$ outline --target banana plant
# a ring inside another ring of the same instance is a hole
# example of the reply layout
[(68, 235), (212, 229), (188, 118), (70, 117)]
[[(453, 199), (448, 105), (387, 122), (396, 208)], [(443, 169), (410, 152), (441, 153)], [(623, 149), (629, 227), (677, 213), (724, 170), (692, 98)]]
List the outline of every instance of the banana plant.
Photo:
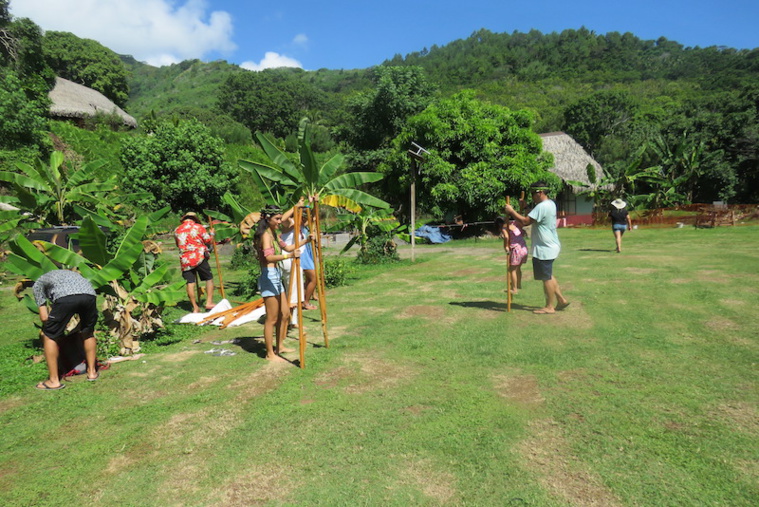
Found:
[(109, 199), (110, 195), (117, 187), (117, 175), (112, 175), (102, 182), (97, 178), (98, 170), (107, 162), (99, 160), (88, 163), (77, 169), (73, 169), (64, 165), (64, 156), (62, 152), (55, 151), (51, 154), (48, 164), (38, 159), (34, 166), (19, 162), (15, 163), (19, 172), (0, 171), (0, 181), (10, 183), (14, 194), (11, 199), (4, 200), (29, 213), (30, 220), (49, 225), (61, 225), (73, 223), (76, 218), (72, 205), (79, 204), (94, 209), (105, 209), (116, 206), (116, 201)]
[[(16, 237), (10, 244), (11, 252), (6, 261), (9, 270), (31, 281), (35, 280), (45, 273), (60, 267), (77, 269), (104, 298), (103, 313), (110, 336), (120, 341), (122, 355), (139, 351), (138, 338), (162, 326), (161, 313), (165, 306), (172, 306), (184, 298), (184, 281), (172, 283), (173, 277), (167, 264), (156, 261), (159, 254), (152, 243), (144, 240), (151, 217), (147, 215), (137, 219), (132, 227), (128, 229), (115, 252), (111, 254), (106, 244), (106, 236), (91, 217), (86, 217), (82, 222), (79, 234), (81, 252), (77, 253), (53, 244), (41, 241), (31, 242), (22, 236)], [(39, 311), (29, 294), (21, 298), (32, 312)]]
[(257, 131), (256, 138), (270, 160), (269, 164), (243, 160), (238, 161), (241, 168), (251, 173), (265, 199), (271, 204), (283, 204), (283, 197), (288, 196), (291, 201), (301, 196), (318, 197), (321, 203), (332, 205), (339, 205), (354, 212), (360, 210), (362, 205), (369, 205), (379, 208), (388, 208), (390, 204), (358, 189), (361, 185), (378, 181), (384, 177), (378, 172), (356, 172), (339, 174), (344, 165), (344, 155), (336, 154), (319, 167), (311, 146), (309, 121), (305, 118), (300, 125), (298, 140), (298, 161), (293, 161), (277, 147), (271, 138)]
[(359, 244), (361, 253), (366, 254), (371, 231), (373, 229), (380, 234), (391, 238), (396, 234), (402, 234), (407, 230), (407, 226), (402, 226), (394, 216), (391, 209), (382, 209), (371, 207), (366, 207), (356, 213), (341, 215), (338, 220), (330, 229), (334, 231), (345, 230), (353, 231), (356, 233), (349, 241), (342, 250), (341, 253), (346, 252), (357, 243)]

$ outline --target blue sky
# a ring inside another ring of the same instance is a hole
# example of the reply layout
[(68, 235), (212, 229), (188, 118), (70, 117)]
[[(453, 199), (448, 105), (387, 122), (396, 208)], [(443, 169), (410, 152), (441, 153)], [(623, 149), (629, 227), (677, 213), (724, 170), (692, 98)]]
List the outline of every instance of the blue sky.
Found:
[(644, 39), (657, 39), (660, 35), (688, 46), (725, 46), (743, 49), (759, 48), (759, 0), (690, 0), (644, 0), (621, 2), (594, 0), (559, 1), (555, 0), (473, 0), (465, 1), (389, 0), (369, 2), (339, 0), (266, 2), (251, 0), (11, 0), (11, 13), (17, 17), (29, 17), (45, 30), (69, 31), (80, 37), (93, 39), (122, 54), (129, 54), (154, 65), (170, 64), (194, 57), (207, 61), (223, 59), (253, 70), (275, 66), (293, 66), (311, 70), (364, 68), (379, 64), (397, 53), (404, 55), (436, 44), (442, 46), (482, 28), (495, 32), (528, 31), (533, 28), (545, 33), (585, 27), (600, 34), (612, 31), (630, 32)]

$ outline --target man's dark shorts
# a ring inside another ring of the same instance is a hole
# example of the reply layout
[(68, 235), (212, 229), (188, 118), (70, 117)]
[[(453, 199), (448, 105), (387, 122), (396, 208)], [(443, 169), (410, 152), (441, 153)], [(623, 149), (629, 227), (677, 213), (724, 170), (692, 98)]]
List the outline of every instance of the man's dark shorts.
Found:
[(548, 260), (543, 260), (532, 257), (533, 269), (534, 280), (547, 281), (552, 278), (552, 268), (554, 259)]
[(205, 259), (198, 265), (194, 268), (182, 272), (183, 277), (187, 283), (196, 283), (196, 272), (201, 281), (213, 280), (213, 276), (211, 270), (210, 265), (207, 259)]
[(42, 331), (50, 339), (57, 341), (64, 337), (66, 328), (69, 322), (74, 315), (79, 315), (80, 321), (80, 330), (85, 337), (93, 336), (98, 317), (96, 297), (88, 294), (80, 294), (63, 297), (59, 299), (53, 304), (47, 320), (43, 325)]

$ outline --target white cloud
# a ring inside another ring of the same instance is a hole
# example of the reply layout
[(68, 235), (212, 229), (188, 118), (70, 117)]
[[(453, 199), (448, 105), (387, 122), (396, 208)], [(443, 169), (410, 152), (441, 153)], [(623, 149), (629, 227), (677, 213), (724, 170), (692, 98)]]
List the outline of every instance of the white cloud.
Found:
[(266, 52), (264, 57), (259, 64), (251, 61), (244, 62), (239, 66), (245, 69), (253, 71), (259, 71), (270, 68), (287, 67), (303, 68), (302, 64), (298, 61), (292, 58), (273, 52)]
[(232, 40), (233, 28), (231, 15), (224, 11), (208, 12), (208, 2), (204, 0), (126, 0), (119, 1), (95, 0), (11, 0), (10, 11), (14, 17), (28, 17), (45, 30), (65, 31), (73, 33), (79, 37), (93, 39), (120, 54), (129, 54), (141, 61), (145, 61), (153, 65), (164, 65), (194, 58), (202, 58), (210, 52), (232, 53), (237, 47)]
[(307, 46), (307, 45), (309, 41), (308, 37), (304, 34), (299, 34), (295, 36), (293, 40), (293, 44), (300, 46)]

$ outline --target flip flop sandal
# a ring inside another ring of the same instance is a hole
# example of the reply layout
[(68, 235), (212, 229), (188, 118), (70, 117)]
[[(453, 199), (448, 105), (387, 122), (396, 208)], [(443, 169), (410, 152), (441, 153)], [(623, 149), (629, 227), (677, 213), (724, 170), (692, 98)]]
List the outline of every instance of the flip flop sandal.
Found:
[(35, 386), (37, 389), (42, 390), (60, 390), (66, 387), (64, 384), (59, 385), (61, 386), (56, 387), (52, 387), (48, 385), (45, 381), (43, 381)]

